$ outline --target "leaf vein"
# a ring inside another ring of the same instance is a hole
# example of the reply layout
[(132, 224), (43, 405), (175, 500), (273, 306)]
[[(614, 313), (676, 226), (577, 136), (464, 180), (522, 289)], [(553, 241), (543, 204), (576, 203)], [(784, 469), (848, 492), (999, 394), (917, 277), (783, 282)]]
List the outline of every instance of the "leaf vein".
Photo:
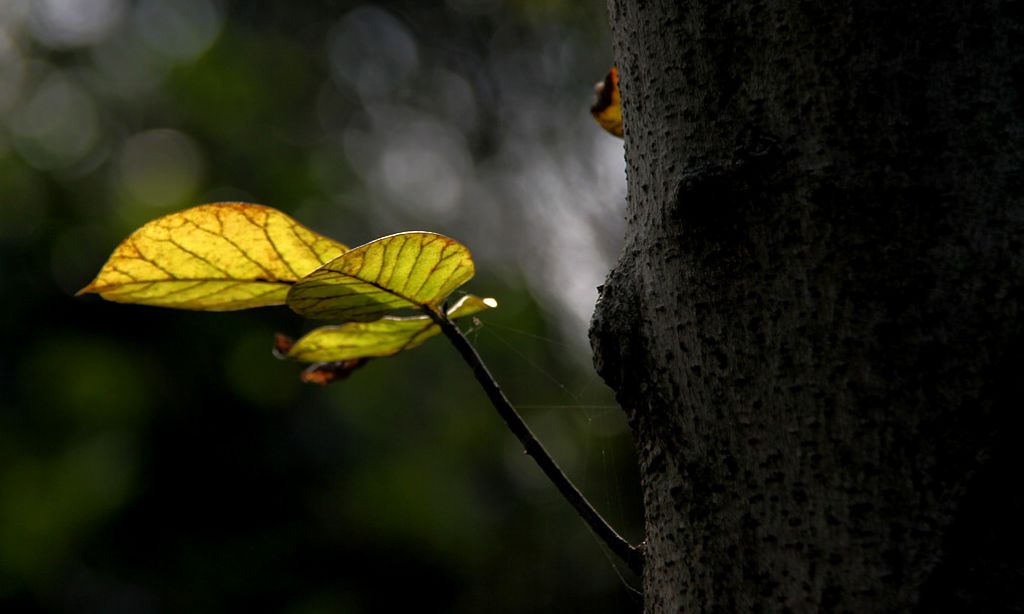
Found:
[(215, 264), (205, 257), (189, 249), (172, 237), (171, 238), (164, 240), (183, 252), (208, 265), (212, 268), (222, 273), (227, 278), (231, 277), (230, 273), (226, 270)]
[(146, 256), (136, 243), (134, 238), (129, 239), (131, 247), (141, 256), (139, 257), (124, 257), (127, 258), (132, 258), (144, 261), (166, 274), (172, 279), (178, 279), (176, 274), (159, 264), (156, 260)]
[(308, 242), (298, 233), (294, 224), (289, 224), (288, 229), (297, 240), (300, 243), (307, 248), (315, 260), (324, 264), (324, 261), (320, 257), (313, 247), (311, 243)]
[[(223, 226), (221, 223), (221, 232), (217, 233), (200, 227), (191, 220), (186, 221), (200, 231), (221, 239), (233, 247), (246, 259), (251, 262), (263, 271), (269, 281), (275, 280), (276, 276), (261, 263), (248, 254), (246, 251), (227, 235), (223, 233)], [(225, 271), (226, 274), (230, 274)], [(220, 224), (219, 218), (218, 223)]]
[[(425, 248), (436, 239), (431, 237), (426, 240), (418, 242), (418, 250), (416, 254), (415, 259), (417, 263)], [(430, 278), (430, 274), (429, 272), (424, 277), (416, 291), (409, 295), (417, 298), (423, 287)]]
[(298, 273), (293, 266), (283, 255), (277, 244), (271, 236), (268, 228), (265, 224), (262, 228), (264, 236), (266, 237), (271, 246), (274, 251), (295, 277), (297, 279), (304, 277)]

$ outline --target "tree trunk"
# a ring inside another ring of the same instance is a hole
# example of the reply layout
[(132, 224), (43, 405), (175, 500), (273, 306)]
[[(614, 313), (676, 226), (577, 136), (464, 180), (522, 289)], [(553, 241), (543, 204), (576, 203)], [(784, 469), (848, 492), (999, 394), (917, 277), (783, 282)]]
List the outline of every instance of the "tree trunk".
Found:
[(645, 600), (647, 612), (1020, 611), (1024, 608), (1021, 463), (1024, 272), (1024, 204), (1022, 198), (1024, 30), (1009, 1), (848, 2), (608, 0), (624, 107), (628, 187), (627, 232), (623, 254), (604, 287), (590, 331), (598, 370), (617, 393), (637, 441), (646, 510)]

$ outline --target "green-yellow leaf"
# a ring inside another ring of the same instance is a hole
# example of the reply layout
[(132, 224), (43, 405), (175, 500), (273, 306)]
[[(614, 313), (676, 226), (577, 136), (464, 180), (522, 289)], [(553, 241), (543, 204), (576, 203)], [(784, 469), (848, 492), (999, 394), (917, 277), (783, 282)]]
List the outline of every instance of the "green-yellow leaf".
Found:
[(111, 301), (198, 310), (223, 311), (283, 304), (292, 285), (309, 273), (345, 252), (346, 246), (311, 231), (280, 211), (265, 206), (243, 203), (216, 203), (198, 206), (162, 217), (143, 225), (117, 247), (96, 278), (78, 294), (96, 293)]
[[(441, 331), (428, 316), (398, 317), (387, 316), (372, 322), (349, 322), (341, 325), (320, 327), (312, 331), (295, 342), (286, 354), (288, 358), (308, 362), (324, 362), (343, 361), (364, 358), (389, 356), (418, 346)], [(449, 310), (448, 315), (452, 319), (472, 315), (498, 305), (494, 299), (466, 295)]]
[(288, 294), (287, 304), (298, 313), (309, 318), (364, 322), (373, 321), (399, 309), (435, 309), (456, 289), (473, 276), (474, 266), (468, 249), (450, 238), (431, 232), (404, 232), (379, 239), (348, 251), (308, 275), (292, 287)]

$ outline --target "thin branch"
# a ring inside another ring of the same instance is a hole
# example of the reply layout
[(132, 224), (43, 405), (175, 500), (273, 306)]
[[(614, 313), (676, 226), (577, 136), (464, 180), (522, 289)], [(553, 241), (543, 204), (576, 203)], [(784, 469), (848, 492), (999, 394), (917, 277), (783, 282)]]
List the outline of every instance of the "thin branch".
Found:
[(642, 575), (643, 557), (640, 547), (632, 545), (615, 531), (568, 478), (532, 432), (502, 391), (487, 369), (480, 356), (454, 323), (446, 316), (425, 308), (426, 313), (434, 320), (470, 367), (494, 407), (523, 446), (526, 453), (531, 456), (563, 496), (598, 537), (606, 543), (610, 550), (623, 560), (634, 573)]

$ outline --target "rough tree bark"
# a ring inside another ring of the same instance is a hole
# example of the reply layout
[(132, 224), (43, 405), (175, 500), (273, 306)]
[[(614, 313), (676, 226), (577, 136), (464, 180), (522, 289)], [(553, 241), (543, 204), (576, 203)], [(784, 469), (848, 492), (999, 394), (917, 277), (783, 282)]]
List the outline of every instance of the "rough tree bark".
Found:
[(1012, 1), (974, 0), (808, 2), (804, 0), (608, 0), (624, 104), (628, 188), (627, 233), (623, 254), (603, 289), (590, 332), (599, 371), (616, 392), (636, 438), (646, 505), (645, 606), (651, 612), (851, 611), (1021, 611), (1024, 607), (1021, 480), (1024, 338), (1024, 204), (1022, 200), (1024, 29)]

